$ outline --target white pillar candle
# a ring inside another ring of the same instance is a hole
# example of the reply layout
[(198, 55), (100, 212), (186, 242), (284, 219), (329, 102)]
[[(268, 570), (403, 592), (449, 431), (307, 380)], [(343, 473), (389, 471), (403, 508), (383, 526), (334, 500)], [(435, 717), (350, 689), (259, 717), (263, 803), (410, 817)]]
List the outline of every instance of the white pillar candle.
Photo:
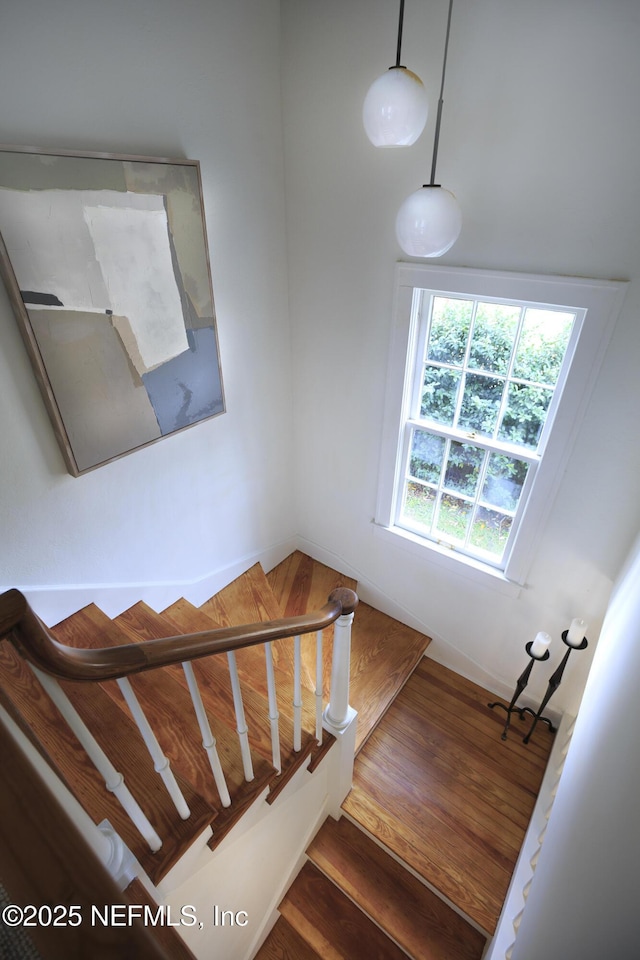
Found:
[(542, 632), (538, 632), (531, 646), (530, 655), (537, 658), (541, 658), (547, 650), (551, 642), (551, 638), (549, 634)]
[(567, 643), (573, 647), (579, 647), (583, 641), (587, 628), (587, 624), (585, 620), (578, 618), (572, 619), (572, 621), (567, 634)]

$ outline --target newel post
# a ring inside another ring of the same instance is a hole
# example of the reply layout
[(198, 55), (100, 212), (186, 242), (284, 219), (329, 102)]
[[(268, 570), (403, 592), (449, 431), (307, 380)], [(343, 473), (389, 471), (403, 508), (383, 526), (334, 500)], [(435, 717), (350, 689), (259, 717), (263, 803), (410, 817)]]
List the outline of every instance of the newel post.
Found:
[(345, 588), (339, 588), (330, 595), (329, 600), (338, 600), (342, 605), (342, 615), (334, 622), (334, 630), (330, 698), (329, 703), (323, 714), (323, 727), (337, 739), (334, 761), (336, 765), (329, 789), (329, 811), (337, 820), (341, 814), (341, 804), (351, 788), (354, 762), (357, 713), (349, 704), (351, 628), (358, 599), (354, 592)]
[(350, 676), (351, 628), (354, 617), (354, 612), (358, 602), (357, 594), (346, 588), (338, 588), (331, 593), (329, 599), (339, 601), (342, 605), (342, 615), (334, 622), (334, 629), (330, 699), (324, 714), (325, 724), (329, 726), (332, 732), (343, 729), (350, 721), (349, 690)]

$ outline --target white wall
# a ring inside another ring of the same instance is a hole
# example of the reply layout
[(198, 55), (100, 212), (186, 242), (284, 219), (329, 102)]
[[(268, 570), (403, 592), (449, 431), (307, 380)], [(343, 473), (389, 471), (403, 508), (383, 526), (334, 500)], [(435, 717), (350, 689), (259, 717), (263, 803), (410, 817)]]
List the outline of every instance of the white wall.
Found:
[[(634, 0), (563, 0), (455, 0), (438, 178), (458, 194), (464, 214), (463, 233), (444, 263), (632, 280), (629, 294), (523, 591), (503, 595), (383, 543), (373, 531), (394, 265), (401, 254), (392, 231), (397, 207), (428, 176), (447, 2), (425, 0), (407, 6), (403, 61), (422, 75), (432, 95), (431, 119), (424, 137), (408, 151), (375, 151), (360, 126), (361, 103), (370, 81), (394, 61), (397, 5), (389, 0), (282, 0), (282, 52), (276, 0), (111, 0), (0, 0), (0, 88), (3, 92), (0, 142), (192, 157), (201, 161), (228, 413), (75, 480), (66, 473), (3, 289), (0, 294), (0, 583), (4, 586), (135, 583), (197, 579), (301, 535), (302, 546), (355, 572), (371, 592), (396, 603), (407, 619), (434, 635), (433, 653), (472, 669), (481, 660), (488, 679), (508, 691), (524, 665), (523, 643), (543, 628), (556, 637), (551, 661), (535, 670), (529, 692), (538, 697), (563, 650), (557, 636), (576, 613), (592, 621), (589, 637), (596, 638), (612, 582), (640, 522), (637, 496), (640, 339), (638, 126), (633, 121), (640, 78), (640, 10)], [(554, 703), (575, 708), (595, 643), (574, 657)], [(293, 333), (295, 437), (292, 443), (289, 308)], [(281, 104), (285, 122), (286, 220), (281, 132)]]
[[(640, 337), (640, 180), (637, 175), (640, 133), (634, 119), (640, 79), (640, 8), (634, 0), (534, 0), (455, 0), (437, 179), (459, 196), (465, 222), (458, 242), (440, 262), (453, 265), (633, 280), (524, 588), (519, 594), (499, 593), (383, 543), (373, 528), (395, 262), (403, 257), (394, 235), (395, 214), (403, 198), (428, 180), (447, 8), (446, 0), (407, 4), (402, 62), (421, 75), (432, 95), (427, 131), (411, 150), (376, 151), (367, 141), (361, 125), (361, 105), (369, 83), (395, 60), (397, 4), (386, 0), (283, 0), (285, 156), (291, 309), (294, 351), (299, 532), (308, 547), (349, 567), (375, 593), (386, 596), (435, 637), (435, 655), (472, 670), (478, 660), (507, 691), (527, 662), (523, 644), (542, 628), (555, 638), (551, 661), (535, 671), (528, 691), (538, 698), (564, 650), (558, 635), (577, 614), (591, 621), (589, 636), (596, 641), (611, 586), (640, 522), (640, 504), (637, 498)], [(586, 653), (574, 655), (553, 704), (575, 708), (594, 649), (594, 641)]]
[(0, 286), (0, 584), (6, 586), (148, 582), (196, 579), (286, 540), (296, 531), (290, 505), (291, 398), (280, 87), (280, 18), (276, 0), (23, 0), (0, 0), (0, 143), (198, 159), (201, 167), (227, 413), (76, 479), (67, 474), (39, 394), (4, 289)]
[(638, 828), (638, 796), (640, 792), (640, 765), (638, 761), (638, 731), (640, 727), (640, 701), (637, 695), (637, 679), (640, 668), (640, 597), (637, 586), (640, 575), (640, 539), (632, 552), (626, 570), (616, 588), (604, 625), (544, 840), (512, 956), (514, 960), (601, 960), (605, 957), (631, 957), (637, 955), (638, 926), (637, 877), (640, 854), (640, 832)]

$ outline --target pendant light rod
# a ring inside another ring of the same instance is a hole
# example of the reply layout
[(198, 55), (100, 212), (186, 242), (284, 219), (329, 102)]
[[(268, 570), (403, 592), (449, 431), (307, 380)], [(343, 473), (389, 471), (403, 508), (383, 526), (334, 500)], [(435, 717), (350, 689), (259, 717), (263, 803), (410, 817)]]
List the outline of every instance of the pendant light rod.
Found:
[(396, 62), (395, 67), (398, 68), (401, 66), (401, 52), (403, 28), (404, 6), (405, 0), (400, 0), (399, 19), (398, 29), (397, 50)]
[(363, 123), (368, 139), (377, 147), (403, 147), (412, 145), (425, 129), (428, 113), (428, 98), (423, 83), (417, 75), (401, 63), (405, 0), (399, 0), (399, 9), (396, 62), (370, 85), (363, 104)]
[(453, 0), (449, 0), (449, 4), (444, 53), (439, 101), (438, 104), (431, 171), (430, 186), (436, 186), (435, 181), (436, 166), (439, 142), (442, 111), (443, 105), (443, 97), (447, 59), (451, 22)]

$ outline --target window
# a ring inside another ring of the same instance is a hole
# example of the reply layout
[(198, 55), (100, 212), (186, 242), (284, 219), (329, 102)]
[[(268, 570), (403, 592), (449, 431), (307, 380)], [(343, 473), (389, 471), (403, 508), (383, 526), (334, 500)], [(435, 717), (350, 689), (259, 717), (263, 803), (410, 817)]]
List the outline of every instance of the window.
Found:
[(391, 351), (377, 523), (409, 541), (521, 583), (544, 512), (550, 508), (555, 478), (567, 457), (568, 447), (624, 293), (624, 284), (401, 264), (398, 269), (395, 326)]

